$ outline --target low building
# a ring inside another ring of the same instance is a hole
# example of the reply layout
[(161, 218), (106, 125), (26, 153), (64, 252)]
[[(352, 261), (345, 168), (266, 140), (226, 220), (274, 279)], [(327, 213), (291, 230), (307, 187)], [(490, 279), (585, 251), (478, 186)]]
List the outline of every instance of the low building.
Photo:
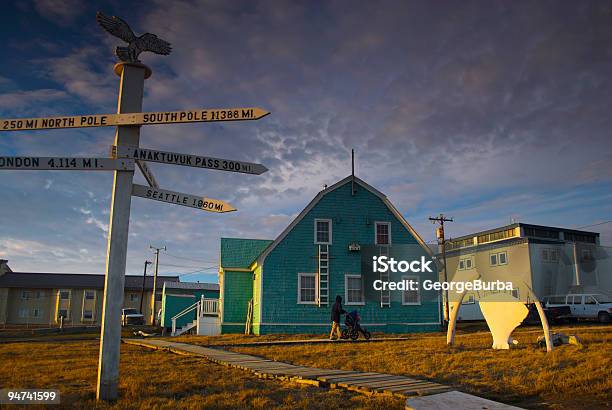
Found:
[(209, 331), (205, 332), (202, 329), (201, 334), (219, 334), (219, 328), (218, 304), (219, 296), (219, 285), (215, 283), (173, 282), (165, 282), (163, 287), (162, 296), (162, 303), (161, 326), (168, 330), (182, 329), (184, 332), (190, 330), (193, 326), (187, 326), (199, 317), (203, 317), (207, 318), (206, 323), (211, 325)]
[(320, 192), (275, 240), (222, 238), (220, 246), (221, 325), (223, 333), (251, 331), (256, 334), (283, 333), (321, 333), (330, 331), (330, 309), (337, 295), (342, 297), (345, 311), (358, 310), (364, 327), (371, 331), (396, 332), (430, 331), (440, 329), (439, 293), (435, 291), (415, 290), (401, 291), (373, 290), (374, 279), (397, 281), (407, 278), (419, 281), (438, 278), (437, 268), (432, 263), (432, 272), (375, 276), (367, 264), (369, 248), (381, 253), (390, 252), (391, 246), (402, 247), (410, 258), (431, 260), (432, 255), (425, 243), (383, 193), (358, 178), (350, 176)]
[[(105, 275), (97, 274), (79, 274), (16, 272), (8, 271), (0, 275), (0, 325), (57, 325), (63, 315), (65, 325), (97, 325), (101, 324), (104, 283)], [(140, 310), (140, 302), (143, 283), (143, 276), (126, 275), (123, 307)], [(147, 319), (151, 314), (151, 304), (153, 277), (147, 277), (144, 286), (143, 313)], [(179, 282), (178, 276), (159, 276), (157, 283), (157, 293), (155, 305), (155, 313), (161, 308), (163, 284), (169, 282)]]
[[(526, 302), (533, 302), (534, 298), (530, 290), (541, 300), (546, 295), (585, 292), (605, 293), (612, 290), (612, 268), (607, 250), (600, 245), (599, 233), (571, 229), (520, 223), (508, 225), (447, 240), (446, 253), (449, 281), (462, 271), (471, 271), (478, 272), (484, 280), (493, 280), (508, 281), (513, 283), (512, 295)], [(463, 304), (459, 311), (459, 318), (463, 320), (478, 320), (483, 318), (478, 305), (478, 300), (484, 293), (473, 291), (466, 293)]]

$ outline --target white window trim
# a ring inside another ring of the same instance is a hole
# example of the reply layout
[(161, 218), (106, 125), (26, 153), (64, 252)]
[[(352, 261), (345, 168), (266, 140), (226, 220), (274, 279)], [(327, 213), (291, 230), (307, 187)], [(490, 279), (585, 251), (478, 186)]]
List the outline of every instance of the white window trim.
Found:
[[(417, 291), (418, 301), (416, 302), (406, 302), (405, 298), (406, 294), (406, 291), (402, 291), (402, 305), (405, 306), (414, 306), (421, 305), (421, 302), (420, 285)], [(418, 276), (408, 275), (404, 275), (400, 278), (403, 280), (415, 280), (420, 283), (419, 278)]]
[[(332, 243), (332, 219), (329, 219), (315, 218), (314, 223), (314, 244), (320, 245), (331, 245)], [(329, 227), (329, 241), (327, 242), (323, 242), (317, 241), (317, 223), (319, 222), (327, 222)]]
[[(497, 266), (499, 265), (499, 261), (498, 254), (496, 253), (490, 253), (489, 256), (489, 262), (490, 266)], [(492, 256), (495, 256), (496, 260), (496, 262), (494, 263), (492, 263)]]
[[(345, 274), (344, 286), (345, 292), (345, 305), (349, 306), (361, 306), (365, 305), (364, 283), (363, 278), (361, 274)], [(348, 279), (351, 278), (357, 278), (361, 279), (361, 302), (349, 302), (348, 293)]]
[[(392, 245), (392, 239), (391, 222), (385, 221), (375, 221), (374, 224), (374, 241), (375, 245), (379, 245), (383, 246)], [(388, 235), (389, 239), (388, 244), (379, 244), (377, 240), (377, 229), (378, 225), (387, 225), (388, 227)]]
[[(508, 255), (507, 251), (502, 251), (504, 252), (499, 252), (497, 257), (498, 265), (507, 265), (508, 263)], [(505, 260), (502, 264), (500, 257), (503, 253), (504, 255)]]
[(464, 259), (460, 259), (458, 263), (458, 267), (457, 269), (461, 271), (461, 270), (465, 270), (465, 261)]
[[(315, 273), (311, 273), (301, 272), (303, 273), (298, 273), (297, 284), (297, 304), (308, 305), (316, 305), (317, 303), (318, 287), (317, 278), (317, 274)], [(315, 283), (315, 300), (313, 301), (301, 301), (301, 277), (303, 277), (304, 276), (310, 276), (314, 277)]]

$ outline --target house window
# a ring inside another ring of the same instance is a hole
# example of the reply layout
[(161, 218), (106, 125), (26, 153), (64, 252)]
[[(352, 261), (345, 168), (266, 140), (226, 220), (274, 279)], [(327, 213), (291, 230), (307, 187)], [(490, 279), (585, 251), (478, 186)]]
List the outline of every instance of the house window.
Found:
[(513, 297), (517, 298), (518, 299), (520, 298), (520, 294), (519, 289), (512, 289), (511, 293)]
[(332, 228), (331, 219), (315, 219), (314, 226), (314, 234), (315, 244), (332, 244)]
[(32, 312), (32, 317), (36, 318), (40, 317), (40, 309), (36, 308), (33, 308), (31, 314)]
[(459, 261), (459, 265), (458, 270), (468, 270), (473, 268), (473, 262), (472, 257), (467, 257), (469, 258), (460, 259)]
[(60, 317), (63, 317), (64, 319), (68, 319), (68, 310), (66, 309), (58, 309), (57, 317), (58, 321)]
[(59, 292), (59, 296), (60, 300), (70, 300), (70, 290), (60, 290)]
[(391, 245), (391, 226), (389, 222), (375, 222), (375, 245)]
[(559, 250), (557, 249), (551, 249), (550, 252), (550, 262), (558, 262), (559, 258)]
[(29, 311), (28, 308), (20, 308), (19, 311), (19, 317), (22, 318), (27, 318), (28, 316)]
[(462, 305), (466, 305), (475, 304), (475, 299), (474, 295), (470, 294), (471, 295), (467, 295), (462, 302)]
[(361, 305), (365, 304), (364, 298), (364, 294), (363, 283), (361, 275), (349, 274), (345, 274), (345, 299), (347, 305)]
[[(417, 286), (417, 290), (410, 290), (410, 289), (402, 291), (402, 305), (421, 305), (420, 299), (420, 295), (419, 286)], [(419, 278), (416, 276), (402, 276), (402, 280), (412, 280), (414, 284), (419, 282)]]
[(28, 300), (32, 298), (32, 292), (30, 291), (22, 291), (21, 295), (21, 299), (24, 300)]
[(505, 251), (503, 252), (502, 252), (490, 254), (490, 265), (493, 266), (503, 265), (507, 264), (507, 252)]
[(547, 249), (542, 249), (542, 259), (544, 262), (548, 262), (550, 261), (549, 254), (549, 250)]
[(86, 290), (85, 293), (85, 299), (88, 300), (94, 300), (95, 298), (95, 291), (93, 290)]
[(303, 304), (316, 304), (316, 273), (298, 273), (298, 303)]
[(40, 299), (44, 297), (45, 297), (45, 292), (43, 291), (38, 291), (35, 293), (35, 297), (36, 299)]
[[(134, 293), (131, 293), (130, 296), (130, 301), (133, 302), (138, 301), (138, 294)], [(162, 298), (158, 299), (161, 300), (161, 299)]]
[(83, 313), (83, 320), (93, 320), (93, 311), (91, 310), (84, 310)]

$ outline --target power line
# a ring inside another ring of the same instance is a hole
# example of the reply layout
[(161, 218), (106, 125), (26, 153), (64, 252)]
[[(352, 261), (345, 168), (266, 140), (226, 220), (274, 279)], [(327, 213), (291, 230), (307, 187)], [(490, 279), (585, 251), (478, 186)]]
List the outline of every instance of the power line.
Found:
[(612, 220), (607, 220), (609, 221), (606, 221), (594, 224), (588, 225), (583, 226), (575, 228), (573, 229), (581, 229), (596, 226), (602, 225), (610, 223), (612, 223)]
[(166, 252), (165, 255), (174, 258), (187, 260), (195, 262), (211, 263), (215, 263), (212, 261), (208, 260), (204, 260), (187, 257), (175, 255), (171, 254)]

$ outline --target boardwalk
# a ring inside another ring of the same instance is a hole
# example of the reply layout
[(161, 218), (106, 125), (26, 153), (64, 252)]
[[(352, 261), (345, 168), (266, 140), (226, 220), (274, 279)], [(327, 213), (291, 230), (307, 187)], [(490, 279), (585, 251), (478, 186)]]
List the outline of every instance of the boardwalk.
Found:
[(382, 393), (405, 396), (422, 396), (452, 391), (450, 387), (435, 383), (401, 376), (371, 372), (313, 368), (275, 361), (255, 356), (232, 352), (219, 349), (155, 339), (124, 339), (125, 343), (156, 349), (168, 350), (178, 354), (198, 356), (219, 364), (238, 368), (252, 372), (262, 378), (272, 378), (331, 388), (341, 388), (356, 391), (367, 394)]

